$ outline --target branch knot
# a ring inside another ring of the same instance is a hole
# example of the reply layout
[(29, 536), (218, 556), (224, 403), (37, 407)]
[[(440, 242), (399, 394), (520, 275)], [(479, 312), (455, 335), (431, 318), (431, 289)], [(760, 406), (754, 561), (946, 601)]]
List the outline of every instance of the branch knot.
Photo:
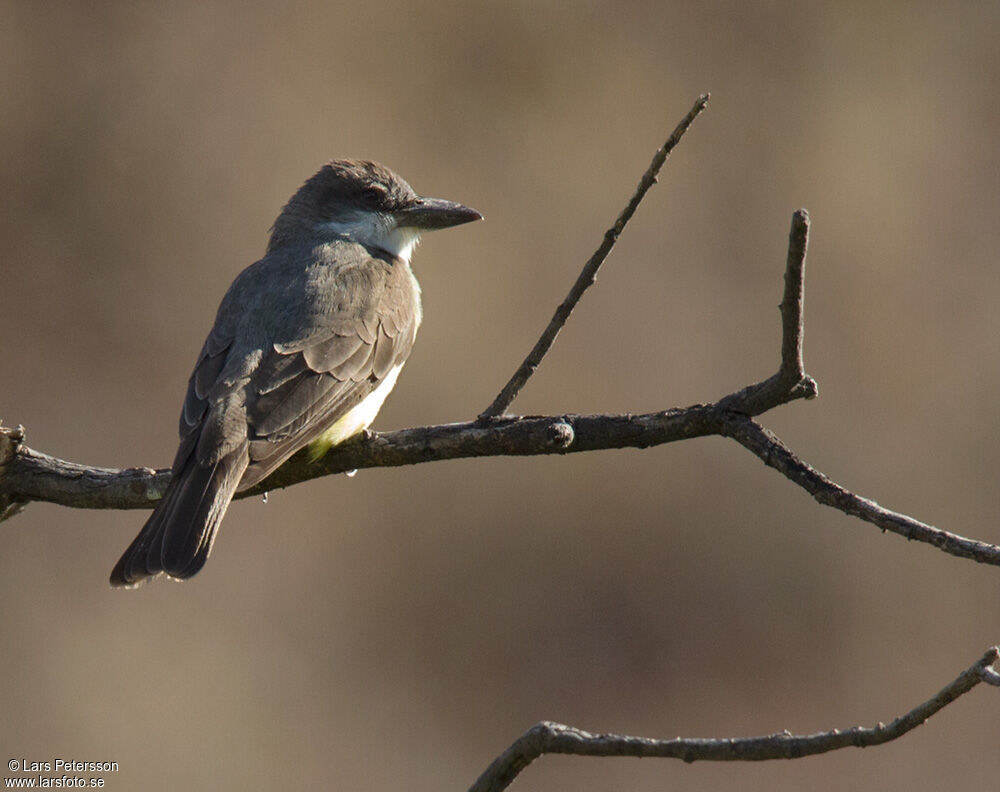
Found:
[[(8, 465), (17, 455), (23, 443), (25, 431), (23, 426), (19, 425), (15, 428), (0, 426), (0, 484), (5, 477)], [(0, 522), (22, 512), (28, 501), (16, 499), (5, 494), (0, 486)]]
[(553, 448), (562, 449), (568, 448), (573, 442), (575, 438), (575, 433), (571, 425), (565, 421), (556, 421), (549, 425), (546, 430), (546, 440), (548, 445)]

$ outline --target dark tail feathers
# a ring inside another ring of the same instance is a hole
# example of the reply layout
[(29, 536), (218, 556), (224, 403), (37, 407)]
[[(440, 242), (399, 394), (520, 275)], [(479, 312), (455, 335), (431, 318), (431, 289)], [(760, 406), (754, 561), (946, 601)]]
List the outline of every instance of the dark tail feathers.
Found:
[(210, 466), (202, 467), (192, 456), (181, 470), (175, 473), (162, 499), (138, 535), (119, 560), (109, 578), (113, 587), (134, 587), (163, 572), (174, 578), (188, 578), (197, 573), (207, 560), (218, 528), (247, 465), (246, 453), (231, 455)]

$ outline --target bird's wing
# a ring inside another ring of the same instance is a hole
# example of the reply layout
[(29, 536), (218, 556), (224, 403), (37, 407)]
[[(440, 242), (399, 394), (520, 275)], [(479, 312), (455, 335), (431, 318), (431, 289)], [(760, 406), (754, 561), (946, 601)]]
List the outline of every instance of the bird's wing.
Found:
[(369, 309), (354, 316), (333, 316), (318, 332), (314, 329), (298, 338), (270, 344), (250, 377), (246, 399), (246, 421), (249, 431), (249, 465), (238, 487), (245, 490), (261, 481), (291, 455), (315, 439), (370, 395), (393, 369), (405, 362), (412, 348), (417, 328), (416, 297), (407, 271), (405, 280), (391, 277)]

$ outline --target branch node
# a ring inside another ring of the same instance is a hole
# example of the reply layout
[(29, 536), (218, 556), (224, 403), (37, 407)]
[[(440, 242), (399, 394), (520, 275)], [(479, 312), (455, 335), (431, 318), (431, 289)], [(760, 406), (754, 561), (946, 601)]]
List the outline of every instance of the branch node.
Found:
[(1000, 687), (1000, 674), (992, 668), (987, 667), (980, 670), (980, 677), (982, 681), (993, 686)]
[(25, 436), (25, 429), (21, 424), (14, 428), (0, 426), (0, 522), (5, 520), (21, 512), (27, 504), (26, 500), (15, 499), (4, 493), (2, 484), (6, 474), (7, 466), (17, 455), (23, 443)]
[(569, 447), (573, 442), (575, 438), (575, 433), (571, 425), (565, 421), (557, 421), (548, 426), (546, 432), (546, 441), (550, 448), (564, 449)]
[(979, 678), (984, 682), (992, 686), (1000, 687), (1000, 673), (992, 667), (1000, 658), (1000, 647), (995, 646), (990, 648), (981, 660), (978, 670)]
[(809, 375), (804, 375), (794, 389), (794, 393), (807, 400), (818, 398), (819, 392), (818, 383)]

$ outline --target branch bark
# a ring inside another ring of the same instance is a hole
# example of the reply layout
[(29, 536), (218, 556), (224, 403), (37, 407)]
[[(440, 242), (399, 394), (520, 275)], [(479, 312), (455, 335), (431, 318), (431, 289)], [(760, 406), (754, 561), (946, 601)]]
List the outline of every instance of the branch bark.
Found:
[(991, 667), (1000, 657), (1000, 648), (994, 646), (952, 682), (930, 698), (887, 724), (880, 723), (873, 727), (856, 727), (846, 730), (835, 730), (809, 735), (794, 735), (787, 731), (767, 736), (740, 738), (677, 738), (669, 740), (610, 734), (594, 734), (572, 727), (550, 722), (541, 722), (530, 728), (493, 762), (470, 788), (470, 792), (499, 792), (507, 788), (530, 763), (544, 754), (566, 754), (601, 757), (614, 756), (672, 758), (686, 761), (756, 761), (800, 758), (849, 747), (872, 747), (897, 739), (923, 723), (934, 714), (981, 683), (1000, 687), (1000, 675)]

